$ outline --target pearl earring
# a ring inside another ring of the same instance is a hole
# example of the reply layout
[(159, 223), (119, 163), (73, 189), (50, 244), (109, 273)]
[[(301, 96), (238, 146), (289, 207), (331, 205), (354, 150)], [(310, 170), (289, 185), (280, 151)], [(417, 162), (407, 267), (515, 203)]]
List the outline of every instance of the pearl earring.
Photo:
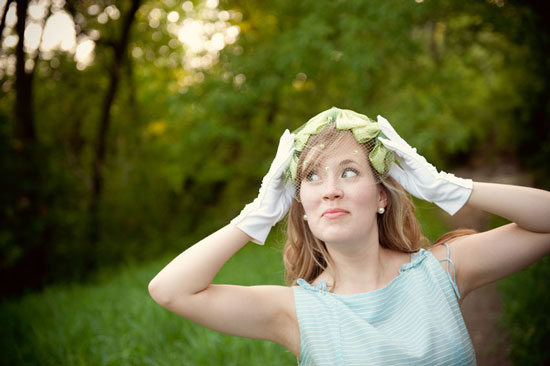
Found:
[(378, 210), (379, 215), (380, 214), (384, 214), (385, 210), (385, 209), (384, 207), (380, 207)]
[(307, 216), (305, 213), (303, 216), (303, 220), (306, 221), (307, 221)]

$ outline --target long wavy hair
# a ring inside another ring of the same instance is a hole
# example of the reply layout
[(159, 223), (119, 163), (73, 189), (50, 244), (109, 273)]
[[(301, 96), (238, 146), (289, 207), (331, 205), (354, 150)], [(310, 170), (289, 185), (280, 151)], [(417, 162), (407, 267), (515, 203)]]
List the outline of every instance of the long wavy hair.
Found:
[[(284, 247), (283, 254), (285, 269), (285, 282), (289, 285), (295, 285), (297, 280), (301, 278), (309, 282), (314, 280), (325, 270), (335, 266), (324, 242), (315, 237), (311, 231), (307, 222), (303, 220), (304, 210), (302, 204), (295, 199), (292, 203), (287, 220), (287, 240)], [(401, 252), (408, 253), (417, 252), (420, 248), (430, 245), (429, 241), (422, 233), (420, 225), (414, 214), (415, 207), (411, 199), (403, 188), (391, 176), (384, 177), (378, 177), (380, 187), (387, 195), (387, 204), (384, 215), (377, 215), (377, 226), (379, 237), (379, 242), (382, 247)], [(433, 244), (437, 245), (463, 235), (472, 234), (473, 230), (458, 230), (444, 235)], [(308, 153), (304, 151), (298, 164), (298, 175), (301, 176), (300, 169), (304, 169), (301, 162)], [(297, 182), (297, 195), (299, 197), (299, 187), (301, 183)], [(349, 131), (342, 131), (342, 133), (349, 133)], [(372, 169), (376, 176), (376, 171)]]

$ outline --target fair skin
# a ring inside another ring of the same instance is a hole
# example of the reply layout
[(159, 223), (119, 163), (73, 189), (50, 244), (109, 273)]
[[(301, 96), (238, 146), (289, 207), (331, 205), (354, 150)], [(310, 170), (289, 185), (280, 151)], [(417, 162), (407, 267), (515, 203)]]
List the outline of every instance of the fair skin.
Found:
[[(301, 201), (308, 218), (308, 224), (313, 234), (325, 243), (332, 259), (337, 263), (346, 263), (335, 267), (336, 273), (324, 272), (315, 282), (326, 281), (333, 292), (344, 294), (367, 292), (382, 287), (394, 277), (400, 266), (399, 262), (405, 263), (411, 258), (408, 254), (384, 250), (379, 244), (376, 216), (378, 209), (387, 205), (386, 194), (375, 181), (365, 153), (350, 133), (346, 134), (339, 143), (338, 147), (327, 152), (321, 157), (310, 157), (316, 164), (307, 164), (309, 156), (305, 158), (307, 167), (301, 185)], [(348, 280), (337, 282), (339, 286), (331, 288), (335, 278)], [(340, 199), (345, 195), (345, 199)]]
[[(185, 318), (216, 331), (238, 336), (269, 340), (283, 345), (299, 358), (300, 352), (300, 338), (292, 288), (281, 286), (252, 286), (212, 285), (212, 280), (224, 264), (251, 239), (237, 228), (227, 225), (194, 245), (171, 261), (149, 284), (150, 295), (163, 307)], [(385, 195), (375, 183), (365, 158), (343, 147), (332, 152), (330, 159), (320, 161), (317, 177), (301, 185), (301, 199), (311, 231), (326, 244), (334, 264), (334, 272), (325, 271), (315, 280), (314, 284), (323, 280), (330, 284), (337, 278), (337, 285), (331, 292), (342, 294), (357, 293), (375, 290), (385, 286), (396, 276), (401, 265), (410, 260), (410, 255), (385, 249), (379, 245), (376, 221), (377, 209), (387, 204)], [(455, 239), (452, 243), (452, 258), (455, 263), (457, 282), (462, 298), (475, 289), (519, 271), (550, 253), (550, 192), (525, 187), (475, 182), (467, 205), (509, 219), (512, 223), (496, 229)], [(446, 257), (446, 250), (442, 245), (431, 249), (436, 258)]]

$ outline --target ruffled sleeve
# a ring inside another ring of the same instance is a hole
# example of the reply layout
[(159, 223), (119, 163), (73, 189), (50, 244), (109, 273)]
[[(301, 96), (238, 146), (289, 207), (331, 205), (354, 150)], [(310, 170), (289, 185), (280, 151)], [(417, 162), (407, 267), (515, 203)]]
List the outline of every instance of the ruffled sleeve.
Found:
[(321, 281), (316, 285), (314, 286), (309, 283), (303, 279), (301, 278), (297, 280), (297, 284), (301, 287), (307, 290), (323, 293), (325, 293), (327, 288), (326, 281)]
[(399, 274), (407, 271), (419, 265), (427, 256), (428, 252), (424, 249), (422, 248), (417, 252), (412, 254), (411, 257), (411, 261), (407, 263), (403, 264), (399, 270)]

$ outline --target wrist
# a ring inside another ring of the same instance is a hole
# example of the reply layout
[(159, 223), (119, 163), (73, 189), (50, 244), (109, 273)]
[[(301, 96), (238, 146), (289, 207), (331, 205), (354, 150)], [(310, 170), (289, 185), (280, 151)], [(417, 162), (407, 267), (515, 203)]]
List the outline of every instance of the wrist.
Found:
[(238, 216), (231, 220), (230, 224), (246, 235), (249, 239), (256, 244), (263, 245), (273, 225), (269, 217), (259, 214), (259, 210), (253, 202), (245, 206), (245, 207)]
[(263, 245), (263, 243), (258, 243), (255, 238), (254, 238), (251, 236), (246, 232), (239, 227), (240, 226), (235, 225), (231, 222), (229, 226), (238, 231), (243, 237), (246, 242), (253, 242), (256, 244)]
[(434, 203), (451, 215), (453, 215), (461, 209), (467, 202), (471, 196), (473, 185), (473, 181), (470, 179), (465, 179), (456, 177), (452, 174), (442, 172), (439, 174), (440, 182), (439, 187), (436, 188), (439, 193), (437, 198), (433, 200)]

